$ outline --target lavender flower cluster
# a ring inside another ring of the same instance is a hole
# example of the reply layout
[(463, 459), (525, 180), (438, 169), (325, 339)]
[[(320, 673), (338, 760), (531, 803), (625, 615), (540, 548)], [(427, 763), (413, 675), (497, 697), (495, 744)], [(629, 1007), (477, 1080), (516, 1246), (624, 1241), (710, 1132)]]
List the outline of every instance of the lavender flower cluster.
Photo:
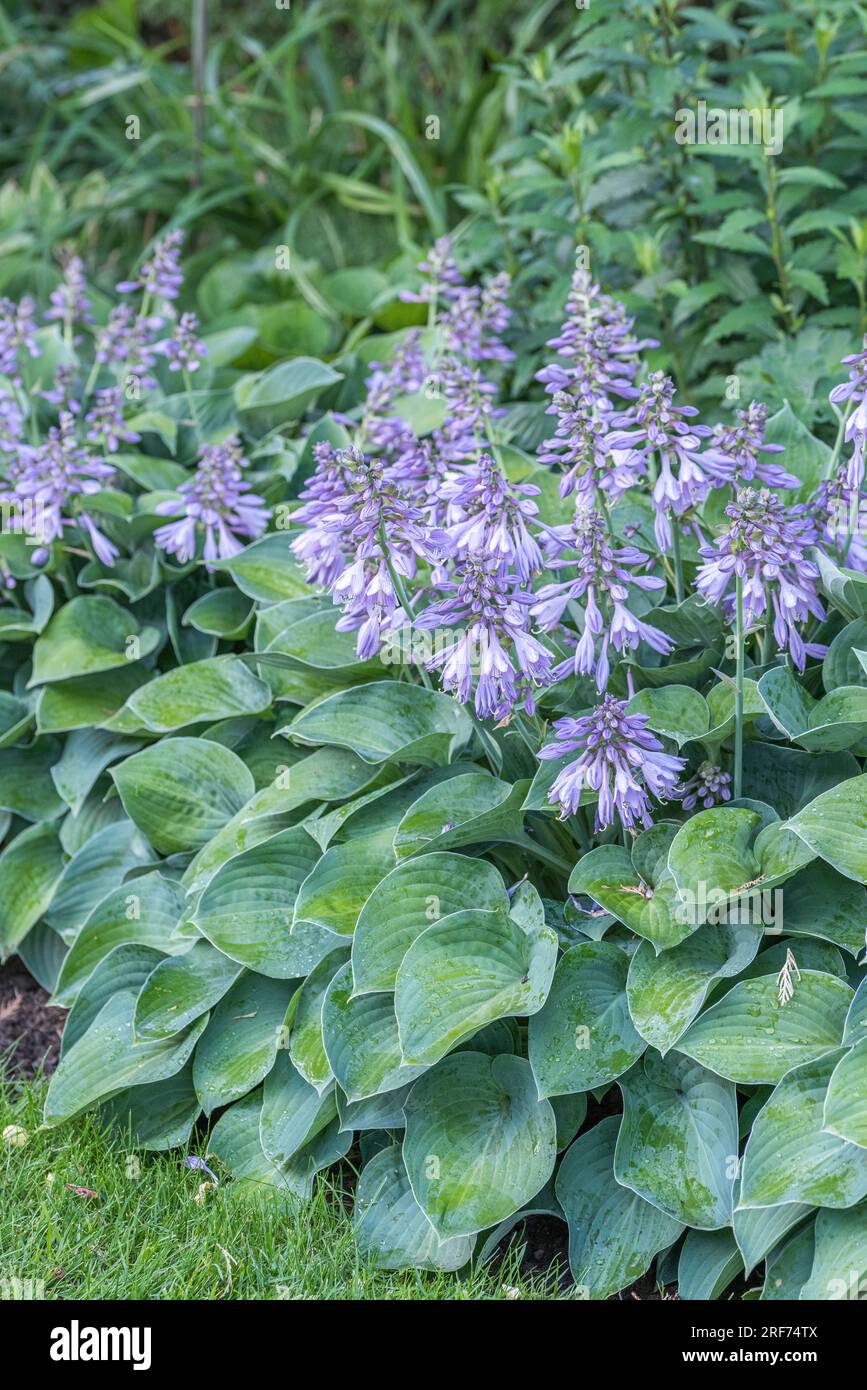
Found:
[[(118, 293), (140, 296), (138, 303), (124, 301), (111, 309), (104, 324), (95, 326), (83, 263), (77, 255), (65, 257), (61, 281), (50, 297), (43, 323), (60, 328), (67, 353), (48, 384), (39, 379), (28, 394), (24, 384), (24, 364), (43, 355), (35, 302), (27, 296), (17, 303), (0, 299), (0, 456), (8, 459), (0, 500), (11, 529), (25, 535), (33, 547), (30, 558), (37, 566), (49, 562), (54, 544), (79, 537), (105, 567), (118, 559), (119, 549), (100, 527), (96, 495), (117, 485), (118, 475), (112, 457), (141, 438), (126, 412), (129, 402), (139, 411), (142, 393), (157, 386), (153, 373), (158, 359), (164, 357), (171, 372), (183, 372), (186, 382), (200, 367), (207, 353), (195, 314), (187, 311), (175, 318), (172, 304), (179, 296), (184, 282), (180, 261), (184, 233), (173, 229), (157, 244), (136, 278), (117, 285)], [(173, 498), (159, 505), (157, 511), (177, 518), (156, 531), (155, 543), (184, 563), (194, 560), (200, 546), (206, 563), (231, 555), (266, 529), (269, 520), (265, 504), (242, 480), (247, 465), (235, 436), (219, 444), (200, 443), (198, 469)], [(56, 409), (56, 420), (40, 432), (40, 399)], [(7, 588), (15, 582), (3, 572)]]

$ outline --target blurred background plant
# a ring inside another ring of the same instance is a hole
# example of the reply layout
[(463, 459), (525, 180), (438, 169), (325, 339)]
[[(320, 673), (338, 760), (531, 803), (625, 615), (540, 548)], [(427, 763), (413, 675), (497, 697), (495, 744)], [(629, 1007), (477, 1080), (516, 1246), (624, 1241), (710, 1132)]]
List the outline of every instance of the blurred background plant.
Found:
[[(446, 228), (457, 231), (465, 262), (509, 268), (533, 309), (513, 390), (519, 401), (558, 322), (577, 243), (586, 246), (594, 275), (662, 338), (650, 364), (670, 372), (689, 397), (730, 410), (756, 394), (775, 406), (787, 399), (804, 423), (828, 423), (825, 383), (867, 327), (867, 76), (865, 13), (857, 4), (734, 0), (708, 7), (667, 0), (594, 0), (584, 8), (551, 0), (517, 11), (495, 0), (474, 3), (368, 0), (249, 5), (201, 0), (114, 0), (88, 7), (56, 0), (5, 0), (0, 5), (2, 108), (0, 115), (0, 293), (47, 292), (57, 281), (56, 247), (72, 241), (108, 287), (118, 264), (168, 223), (185, 227), (199, 253), (190, 277), (209, 320), (254, 323), (260, 332), (247, 365), (262, 365), (290, 351), (347, 357), (372, 333), (399, 330), (418, 315), (396, 295), (423, 247)], [(772, 156), (759, 144), (680, 145), (675, 139), (675, 112), (701, 102), (725, 109), (758, 108), (782, 113), (784, 148)], [(523, 448), (536, 444), (518, 409), (512, 422)]]

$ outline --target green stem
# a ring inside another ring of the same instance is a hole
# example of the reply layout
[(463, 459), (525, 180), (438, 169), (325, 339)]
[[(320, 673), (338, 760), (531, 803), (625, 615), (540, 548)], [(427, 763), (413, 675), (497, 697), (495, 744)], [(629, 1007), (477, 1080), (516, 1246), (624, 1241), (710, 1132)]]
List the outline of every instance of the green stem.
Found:
[(676, 517), (672, 517), (672, 554), (674, 563), (676, 600), (678, 605), (683, 603), (685, 595), (680, 536)]
[(831, 480), (835, 473), (844, 438), (846, 425), (854, 403), (851, 398), (847, 403), (845, 411), (840, 416), (838, 430), (834, 446), (827, 465), (825, 475), (826, 480)]
[(742, 794), (743, 766), (744, 685), (744, 635), (743, 582), (739, 574), (736, 578), (736, 672), (734, 794), (735, 799), (740, 798)]
[(201, 423), (196, 404), (194, 399), (192, 382), (190, 374), (187, 368), (183, 366), (182, 374), (188, 403), (190, 410), (196, 438), (197, 444), (201, 444), (202, 440), (202, 432)]
[[(384, 524), (380, 523), (378, 534), (381, 549), (393, 587), (409, 624), (411, 628), (412, 608), (402, 580), (395, 570), (390, 555)], [(422, 660), (418, 668), (422, 682), (428, 690), (433, 690), (433, 684)]]

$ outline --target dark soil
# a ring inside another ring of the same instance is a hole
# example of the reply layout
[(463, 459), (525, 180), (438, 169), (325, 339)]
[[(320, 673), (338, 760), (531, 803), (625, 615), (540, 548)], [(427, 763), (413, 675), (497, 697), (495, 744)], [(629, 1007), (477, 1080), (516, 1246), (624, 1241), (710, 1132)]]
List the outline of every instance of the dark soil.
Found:
[(0, 1073), (7, 1077), (29, 1078), (41, 1070), (47, 1074), (55, 1069), (59, 1056), (59, 1043), (65, 1017), (65, 1010), (46, 1007), (50, 995), (33, 980), (17, 957), (12, 957), (0, 970)]

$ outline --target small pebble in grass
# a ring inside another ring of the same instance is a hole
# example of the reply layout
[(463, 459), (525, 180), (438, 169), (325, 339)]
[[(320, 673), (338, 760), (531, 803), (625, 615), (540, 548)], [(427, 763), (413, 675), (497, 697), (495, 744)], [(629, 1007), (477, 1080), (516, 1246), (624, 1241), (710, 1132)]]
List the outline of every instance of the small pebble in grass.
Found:
[(217, 1182), (209, 1182), (207, 1181), (200, 1184), (193, 1198), (194, 1201), (200, 1204), (204, 1204), (208, 1191), (216, 1189)]
[(46, 1185), (50, 1187), (53, 1185), (55, 1179), (54, 1177), (54, 1173), (49, 1171), (46, 1175)]
[(23, 1147), (28, 1143), (29, 1137), (27, 1130), (20, 1126), (12, 1124), (5, 1127), (2, 1134), (3, 1141), (9, 1147)]
[(503, 1285), (501, 1288), (502, 1293), (507, 1300), (516, 1300), (522, 1298), (522, 1294), (519, 1288), (513, 1286)]

